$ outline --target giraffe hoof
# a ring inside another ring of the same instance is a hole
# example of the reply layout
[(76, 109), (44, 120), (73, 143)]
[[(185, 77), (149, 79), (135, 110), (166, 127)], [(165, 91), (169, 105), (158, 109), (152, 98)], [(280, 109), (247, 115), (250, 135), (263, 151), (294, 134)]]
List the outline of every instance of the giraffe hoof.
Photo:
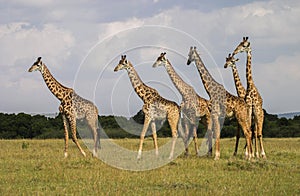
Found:
[(68, 157), (68, 153), (66, 151), (64, 154), (64, 158), (67, 158)]
[(221, 158), (216, 156), (214, 159), (214, 161), (217, 161)]
[(207, 155), (207, 157), (212, 157), (212, 153), (210, 152), (208, 152)]
[(97, 157), (97, 153), (96, 150), (93, 150), (93, 154), (92, 152), (93, 156), (93, 157)]
[(139, 151), (137, 156), (137, 160), (140, 160), (141, 158), (141, 151)]
[(262, 152), (261, 155), (262, 158), (265, 159), (267, 158), (265, 152)]

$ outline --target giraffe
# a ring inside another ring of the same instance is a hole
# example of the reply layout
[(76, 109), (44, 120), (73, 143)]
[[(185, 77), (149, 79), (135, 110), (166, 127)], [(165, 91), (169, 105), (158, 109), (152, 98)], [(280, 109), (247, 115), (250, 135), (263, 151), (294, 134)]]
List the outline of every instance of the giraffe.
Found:
[[(262, 105), (263, 104), (263, 100), (256, 87), (253, 80), (252, 73), (251, 63), (252, 61), (252, 51), (248, 37), (243, 37), (243, 39), (233, 52), (233, 55), (236, 55), (238, 53), (247, 52), (246, 70), (247, 88), (245, 98), (245, 100), (248, 106), (249, 111), (248, 113), (248, 117), (251, 121), (252, 117), (253, 114), (254, 118), (254, 122), (255, 126), (254, 128), (255, 140), (255, 145), (256, 155), (257, 159), (260, 155), (262, 158), (266, 158), (266, 154), (264, 150), (262, 136), (262, 132), (264, 117), (264, 113)], [(260, 150), (260, 154), (259, 156), (258, 147), (258, 142), (259, 140)]]
[(69, 128), (71, 131), (73, 141), (77, 146), (84, 157), (86, 154), (80, 145), (77, 139), (76, 132), (76, 119), (84, 120), (85, 119), (87, 123), (93, 134), (94, 139), (94, 143), (93, 156), (97, 155), (98, 144), (100, 143), (98, 121), (98, 110), (96, 106), (91, 102), (77, 95), (73, 89), (64, 86), (57, 81), (52, 75), (46, 65), (42, 62), (41, 57), (38, 57), (34, 64), (29, 68), (28, 72), (40, 71), (45, 82), (47, 86), (52, 93), (60, 102), (59, 110), (62, 115), (63, 122), (64, 126), (64, 134), (65, 146), (64, 153), (65, 159), (68, 155), (68, 141), (69, 137), (68, 132)]
[[(238, 70), (237, 70), (235, 62), (239, 61), (239, 59), (235, 59), (234, 56), (235, 55), (229, 54), (227, 58), (226, 56), (226, 62), (224, 66), (224, 68), (232, 67), (233, 76), (238, 97), (240, 97), (244, 99), (246, 94), (246, 90), (242, 84), (239, 75)], [(240, 127), (239, 124), (237, 129), (236, 136), (236, 142), (235, 146), (234, 155), (235, 157), (237, 154), (238, 147), (240, 136)]]
[[(192, 87), (182, 80), (182, 78), (177, 74), (169, 60), (165, 57), (166, 53), (161, 53), (153, 65), (154, 68), (160, 66), (164, 66), (172, 81), (182, 96), (182, 101), (180, 105), (181, 110), (183, 114), (183, 116), (185, 127), (186, 143), (190, 137), (189, 125), (191, 125), (193, 132), (193, 138), (195, 146), (195, 151), (198, 156), (199, 154), (197, 139), (197, 119), (200, 119), (200, 117), (206, 117), (206, 125), (210, 128), (210, 113), (208, 107), (208, 100), (205, 99), (199, 96)], [(211, 155), (212, 144), (210, 136), (208, 141), (209, 145), (209, 150), (208, 154)], [(188, 145), (186, 144), (186, 155), (188, 155)], [(211, 129), (208, 129), (208, 135), (211, 136)]]
[(143, 83), (133, 66), (131, 62), (126, 59), (126, 55), (122, 55), (121, 59), (117, 65), (114, 70), (116, 72), (125, 69), (127, 72), (132, 85), (137, 95), (141, 98), (144, 103), (142, 110), (145, 114), (144, 125), (142, 131), (140, 135), (140, 141), (137, 159), (141, 159), (144, 138), (150, 123), (151, 125), (152, 131), (155, 150), (156, 155), (158, 155), (158, 150), (156, 129), (155, 120), (158, 119), (163, 119), (167, 118), (168, 121), (171, 128), (172, 134), (172, 145), (170, 154), (169, 159), (172, 159), (173, 157), (174, 150), (177, 137), (177, 131), (178, 125), (180, 121), (180, 107), (174, 102), (161, 97), (157, 91)]
[[(235, 115), (236, 118), (244, 133), (246, 140), (247, 146), (246, 157), (249, 161), (251, 158), (252, 147), (251, 144), (251, 134), (250, 125), (247, 112), (247, 107), (245, 102), (242, 98), (235, 96), (231, 94), (225, 90), (224, 86), (215, 81), (203, 63), (199, 55), (196, 50), (196, 47), (191, 47), (188, 56), (187, 65), (194, 61), (195, 61), (196, 66), (200, 75), (202, 82), (210, 98), (210, 108), (213, 126), (215, 136), (216, 140), (215, 159), (217, 161), (220, 157), (220, 124), (226, 115), (229, 116)], [(247, 153), (250, 152), (250, 154)]]

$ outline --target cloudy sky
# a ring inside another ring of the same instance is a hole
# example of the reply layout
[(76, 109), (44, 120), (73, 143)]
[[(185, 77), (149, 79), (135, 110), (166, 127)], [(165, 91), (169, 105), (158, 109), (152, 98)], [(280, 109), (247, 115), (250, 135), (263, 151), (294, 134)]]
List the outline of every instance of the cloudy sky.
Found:
[[(300, 71), (300, 38), (299, 34), (300, 26), (300, 4), (299, 0), (284, 1), (280, 0), (260, 1), (215, 1), (193, 0), (189, 1), (175, 0), (163, 0), (97, 1), (87, 0), (83, 1), (25, 0), (17, 0), (5, 1), (0, 0), (0, 15), (0, 112), (13, 113), (23, 112), (28, 113), (53, 113), (58, 112), (59, 101), (48, 90), (39, 72), (30, 73), (26, 72), (39, 55), (57, 80), (66, 86), (73, 87), (79, 95), (95, 102), (99, 109), (101, 115), (113, 114), (130, 116), (136, 113), (142, 106), (142, 102), (132, 90), (131, 84), (125, 71), (112, 72), (118, 62), (121, 54), (126, 54), (128, 58), (136, 68), (143, 81), (156, 89), (166, 98), (180, 103), (181, 98), (168, 77), (163, 67), (152, 68), (153, 63), (161, 52), (166, 51), (169, 59), (176, 70), (201, 96), (208, 98), (194, 64), (187, 67), (186, 62), (189, 47), (195, 45), (208, 69), (218, 82), (223, 84), (228, 91), (236, 95), (231, 70), (223, 68), (226, 56), (233, 51), (244, 36), (249, 36), (252, 48), (252, 67), (254, 81), (264, 100), (263, 107), (270, 113), (280, 113), (296, 111), (300, 111), (299, 97)], [(236, 55), (240, 60), (237, 64), (243, 84), (246, 85), (245, 78), (245, 53)]]

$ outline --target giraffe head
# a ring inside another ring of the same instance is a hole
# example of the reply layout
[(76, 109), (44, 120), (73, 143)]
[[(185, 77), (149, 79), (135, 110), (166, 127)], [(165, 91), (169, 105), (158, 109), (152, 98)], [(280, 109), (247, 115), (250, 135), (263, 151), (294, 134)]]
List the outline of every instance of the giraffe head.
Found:
[(191, 62), (195, 61), (198, 56), (197, 53), (195, 45), (194, 47), (190, 47), (190, 48), (188, 56), (187, 65), (190, 65)]
[(248, 41), (248, 37), (243, 37), (243, 41), (241, 42), (240, 43), (236, 48), (233, 53), (233, 55), (238, 54), (236, 53), (247, 52), (250, 50), (250, 42)]
[(115, 66), (114, 72), (124, 69), (128, 69), (131, 65), (129, 61), (126, 59), (126, 55), (121, 55), (121, 59), (116, 67)]
[(163, 66), (167, 64), (168, 63), (168, 59), (166, 57), (165, 58), (166, 52), (162, 53), (161, 53), (159, 57), (157, 59), (153, 65), (154, 68), (159, 66)]
[(38, 57), (36, 61), (34, 63), (29, 69), (28, 72), (39, 71), (42, 73), (43, 73), (44, 67), (45, 66), (42, 61), (41, 58), (43, 57)]
[(237, 66), (235, 64), (235, 62), (239, 61), (239, 59), (238, 58), (234, 58), (234, 55), (233, 54), (229, 54), (227, 58), (226, 56), (226, 62), (224, 66), (224, 68), (231, 67)]

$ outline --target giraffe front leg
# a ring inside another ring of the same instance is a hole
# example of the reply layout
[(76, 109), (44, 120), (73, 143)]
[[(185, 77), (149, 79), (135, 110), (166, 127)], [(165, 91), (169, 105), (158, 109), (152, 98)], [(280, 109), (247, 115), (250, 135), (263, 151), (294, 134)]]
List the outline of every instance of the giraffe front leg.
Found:
[(264, 115), (263, 110), (261, 109), (259, 114), (258, 117), (258, 129), (257, 127), (258, 131), (258, 138), (260, 146), (260, 154), (262, 158), (266, 159), (266, 154), (264, 150), (262, 137), (263, 137), (262, 131), (263, 127)]
[(237, 154), (239, 142), (240, 136), (240, 125), (238, 124), (237, 128), (236, 137), (236, 141), (234, 153), (233, 155), (236, 156)]
[[(253, 121), (252, 118), (253, 111), (252, 110), (252, 104), (251, 100), (250, 100), (246, 98), (247, 107), (246, 109), (247, 113), (246, 114), (247, 116), (245, 120), (246, 120), (247, 125), (241, 125), (246, 139), (246, 144), (245, 157), (247, 160), (250, 156), (251, 159), (252, 155), (254, 158), (254, 152), (252, 151), (252, 133), (251, 126)], [(248, 140), (246, 134), (249, 135), (250, 133), (250, 137), (248, 142)], [(249, 143), (251, 144), (250, 148), (248, 145), (250, 145), (247, 143)], [(249, 151), (250, 149), (251, 146), (251, 151)]]
[(64, 128), (64, 136), (65, 146), (64, 153), (64, 157), (67, 158), (68, 154), (68, 141), (69, 137), (68, 132), (69, 125), (65, 115), (63, 113), (62, 116)]
[[(255, 121), (254, 136), (255, 140), (254, 138), (255, 142), (255, 152), (256, 158), (259, 158), (258, 141), (258, 130), (257, 121)], [(254, 157), (254, 154), (251, 156)]]
[(153, 136), (153, 140), (155, 149), (155, 153), (157, 157), (159, 153), (158, 154), (158, 149), (157, 138), (156, 127), (155, 122), (152, 121), (151, 123), (151, 127)]
[(141, 157), (142, 153), (143, 143), (145, 135), (150, 123), (151, 119), (147, 116), (145, 116), (144, 124), (143, 129), (140, 136), (140, 141), (138, 153), (137, 159), (139, 160)]
[(209, 116), (205, 117), (207, 118), (206, 120), (207, 126), (207, 130), (208, 140), (207, 138), (208, 142), (208, 154), (206, 155), (211, 156), (212, 156), (212, 141), (213, 137), (212, 128), (212, 124), (211, 117)]
[(251, 160), (252, 156), (252, 144), (251, 139), (252, 137), (251, 130), (249, 134), (249, 132), (245, 134), (247, 148), (246, 149), (245, 157), (247, 160)]
[(185, 156), (188, 156), (189, 155), (189, 151), (188, 147), (190, 135), (189, 130), (189, 126), (187, 120), (184, 121), (185, 129), (185, 137), (184, 141), (185, 149)]
[(197, 138), (198, 140), (197, 135), (197, 128), (194, 124), (193, 127), (193, 138), (195, 147), (195, 151), (197, 156), (200, 156), (198, 147), (198, 143)]
[(76, 145), (84, 157), (86, 157), (86, 153), (84, 151), (81, 147), (78, 141), (76, 133), (76, 119), (74, 117), (70, 117), (68, 118), (71, 130), (72, 136), (72, 140)]
[(172, 144), (170, 153), (169, 158), (169, 160), (172, 160), (174, 156), (174, 153), (176, 141), (178, 136), (177, 134), (178, 124), (180, 117), (179, 115), (175, 114), (174, 116), (170, 115), (168, 116), (168, 120), (172, 133)]
[(219, 160), (220, 158), (220, 126), (219, 122), (218, 115), (216, 115), (216, 114), (212, 116), (213, 120), (213, 123), (215, 135), (216, 140), (215, 147), (216, 148), (215, 151), (215, 156), (214, 160)]

